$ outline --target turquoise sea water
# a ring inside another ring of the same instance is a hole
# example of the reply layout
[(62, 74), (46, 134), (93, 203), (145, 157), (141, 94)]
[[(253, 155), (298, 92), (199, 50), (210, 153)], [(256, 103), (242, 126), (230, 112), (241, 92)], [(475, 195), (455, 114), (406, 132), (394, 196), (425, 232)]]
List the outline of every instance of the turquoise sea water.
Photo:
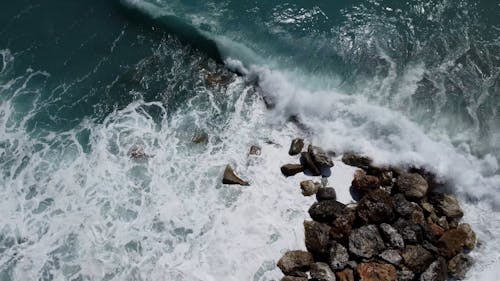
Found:
[[(163, 0), (69, 1), (56, 0), (45, 3), (22, 0), (2, 5), (0, 12), (0, 196), (0, 280), (274, 280), (280, 276), (274, 265), (282, 249), (300, 247), (302, 212), (309, 202), (284, 188), (288, 185), (279, 176), (279, 165), (288, 160), (277, 146), (265, 144), (269, 141), (286, 146), (290, 139), (300, 134), (338, 152), (354, 150), (369, 154), (379, 162), (423, 166), (453, 184), (454, 191), (464, 202), (468, 221), (476, 228), (483, 244), (476, 253), (476, 275), (498, 265), (500, 250), (492, 241), (500, 238), (500, 167), (500, 4), (496, 1), (387, 1), (379, 0), (322, 2), (318, 1), (167, 1)], [(220, 185), (220, 172), (229, 162), (254, 181), (252, 190), (228, 189)], [(247, 148), (254, 143), (264, 147), (261, 159), (247, 159)], [(209, 134), (208, 144), (193, 144), (190, 139), (199, 131)], [(308, 129), (304, 131), (285, 121), (295, 114)], [(277, 105), (273, 110), (264, 108), (261, 93), (273, 99)], [(141, 151), (148, 157), (131, 161), (131, 152)]]

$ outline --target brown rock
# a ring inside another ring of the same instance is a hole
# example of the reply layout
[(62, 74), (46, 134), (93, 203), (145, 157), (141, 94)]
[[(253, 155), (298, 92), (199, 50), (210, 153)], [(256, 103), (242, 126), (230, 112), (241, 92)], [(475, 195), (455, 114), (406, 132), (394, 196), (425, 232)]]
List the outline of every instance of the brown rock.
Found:
[(363, 169), (367, 169), (371, 166), (373, 161), (371, 158), (353, 153), (345, 153), (342, 158), (342, 161), (347, 165), (354, 166)]
[(416, 245), (408, 245), (403, 252), (402, 257), (403, 255), (404, 262), (407, 268), (417, 273), (420, 273), (427, 269), (429, 265), (433, 262), (434, 258), (432, 254), (421, 246), (420, 245), (414, 246)]
[(349, 208), (345, 208), (340, 215), (336, 218), (335, 219), (332, 224), (331, 233), (332, 238), (337, 239), (341, 239), (343, 238), (348, 237), (351, 232), (353, 227), (353, 223), (355, 222), (356, 218), (356, 213), (354, 209)]
[(470, 250), (474, 248), (476, 248), (475, 247), (477, 240), (476, 235), (469, 224), (465, 223), (463, 223), (458, 225), (458, 230), (460, 230), (466, 233), (466, 238), (464, 242), (464, 246)]
[(404, 173), (399, 175), (396, 181), (396, 185), (401, 193), (403, 193), (407, 198), (412, 199), (416, 199), (421, 198), (427, 194), (428, 188), (428, 184), (426, 180), (419, 174), (413, 173)]
[(310, 154), (311, 153), (306, 152), (302, 152), (301, 154), (301, 158), (300, 159), (301, 163), (305, 168), (307, 170), (311, 173), (312, 176), (320, 176), (321, 174), (319, 167), (317, 167)]
[(397, 281), (397, 275), (396, 270), (393, 265), (387, 264), (383, 264), (371, 262), (369, 263), (361, 263), (357, 268), (358, 273), (361, 281)]
[(361, 195), (363, 195), (373, 190), (378, 189), (380, 185), (379, 180), (376, 176), (367, 175), (365, 171), (359, 170), (354, 173), (354, 178), (351, 184), (354, 191), (360, 194)]
[(468, 237), (467, 233), (462, 229), (450, 229), (442, 235), (437, 244), (440, 254), (447, 258), (451, 258), (462, 252)]
[(316, 202), (309, 208), (309, 213), (312, 219), (319, 222), (330, 223), (334, 221), (338, 217), (344, 214), (345, 205), (337, 201), (333, 200), (325, 200), (327, 201)]
[(354, 281), (354, 274), (352, 269), (347, 268), (342, 271), (336, 273), (337, 280), (340, 281)]
[(224, 171), (223, 180), (222, 179), (223, 184), (225, 184), (236, 185), (234, 184), (245, 186), (249, 186), (249, 184), (248, 182), (243, 180), (235, 174), (233, 168), (232, 170), (231, 166), (227, 165)]
[(443, 228), (436, 224), (430, 224), (430, 227), (433, 234), (438, 237), (442, 236), (445, 232), (445, 230)]
[(192, 142), (198, 144), (204, 144), (208, 143), (208, 141), (209, 137), (207, 133), (203, 131), (199, 131), (194, 134), (192, 138)]
[(461, 218), (463, 216), (463, 212), (459, 205), (458, 201), (454, 196), (445, 194), (437, 193), (432, 193), (429, 197), (431, 203), (433, 203), (438, 215), (443, 215), (451, 219)]
[(277, 265), (285, 275), (289, 275), (291, 273), (298, 271), (304, 272), (309, 270), (310, 266), (314, 261), (312, 254), (308, 252), (299, 250), (291, 251), (286, 252), (282, 258), (278, 261)]
[(391, 222), (394, 218), (393, 204), (390, 195), (386, 192), (381, 189), (376, 189), (365, 196), (361, 199), (358, 205), (357, 209), (357, 213), (359, 217), (364, 222), (368, 224), (373, 223), (377, 224), (383, 222)]
[(344, 246), (339, 243), (333, 242), (330, 251), (329, 262), (329, 266), (334, 270), (340, 270), (344, 269), (347, 264), (349, 260), (349, 254), (347, 250)]
[(461, 253), (451, 259), (448, 263), (448, 271), (451, 276), (458, 279), (464, 279), (468, 270), (472, 267), (473, 263), (473, 261), (471, 257), (462, 253)]
[(304, 196), (311, 196), (317, 193), (319, 188), (321, 187), (321, 184), (316, 182), (314, 182), (311, 180), (305, 180), (307, 181), (303, 181), (300, 183), (300, 187)]
[(292, 156), (297, 155), (301, 152), (304, 146), (304, 140), (300, 138), (297, 138), (292, 140), (290, 148), (288, 153)]
[(292, 176), (296, 174), (300, 173), (304, 171), (304, 167), (302, 165), (298, 164), (287, 164), (281, 167), (281, 173), (287, 177)]
[(328, 225), (313, 221), (304, 221), (305, 237), (305, 244), (308, 251), (313, 254), (314, 257), (319, 258), (328, 257), (330, 229)]

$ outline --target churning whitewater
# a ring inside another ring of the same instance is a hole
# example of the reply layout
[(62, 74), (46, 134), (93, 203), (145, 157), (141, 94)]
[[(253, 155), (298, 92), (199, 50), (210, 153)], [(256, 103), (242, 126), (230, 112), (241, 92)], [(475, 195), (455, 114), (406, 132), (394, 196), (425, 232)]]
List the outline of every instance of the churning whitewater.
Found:
[[(383, 0), (341, 1), (333, 4), (304, 1), (189, 1), (135, 0), (36, 3), (26, 0), (7, 5), (0, 13), (0, 273), (0, 280), (173, 280), (177, 281), (246, 280), (279, 280), (282, 276), (275, 264), (287, 249), (304, 249), (303, 223), (313, 199), (301, 196), (297, 187), (302, 177), (285, 179), (278, 167), (293, 160), (285, 154), (291, 138), (304, 137), (325, 148), (340, 153), (354, 150), (371, 156), (377, 163), (424, 167), (454, 186), (453, 193), (460, 199), (465, 214), (464, 221), (471, 224), (478, 236), (479, 245), (471, 254), (476, 262), (465, 280), (493, 280), (500, 272), (500, 166), (500, 38), (499, 5), (493, 1), (387, 1)], [(329, 183), (338, 190), (341, 200), (351, 200), (346, 194), (355, 170), (337, 161)], [(221, 184), (221, 176), (227, 163), (251, 182), (251, 187), (229, 187)], [(256, 144), (263, 149), (260, 157), (248, 156), (248, 147)], [(205, 141), (193, 142), (193, 135), (207, 135)], [(300, 121), (300, 126), (288, 121), (292, 115)], [(274, 103), (274, 109), (266, 108), (265, 99)]]

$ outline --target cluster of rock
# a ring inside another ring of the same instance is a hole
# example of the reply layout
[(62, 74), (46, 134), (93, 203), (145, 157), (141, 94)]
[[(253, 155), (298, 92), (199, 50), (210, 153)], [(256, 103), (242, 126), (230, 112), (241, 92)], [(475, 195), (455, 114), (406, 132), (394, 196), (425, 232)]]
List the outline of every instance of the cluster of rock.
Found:
[[(346, 164), (359, 167), (352, 182), (351, 193), (357, 195), (358, 203), (346, 205), (336, 201), (335, 189), (310, 181), (301, 182), (302, 193), (307, 196), (316, 195), (317, 201), (309, 208), (309, 214), (312, 220), (304, 222), (306, 251), (287, 251), (277, 264), (285, 276), (281, 281), (330, 281), (334, 280), (347, 281), (409, 281), (413, 280), (428, 281), (443, 281), (449, 278), (462, 279), (472, 264), (472, 259), (465, 253), (475, 247), (476, 237), (470, 226), (459, 221), (463, 214), (456, 198), (451, 195), (437, 192), (435, 177), (430, 173), (420, 170), (408, 170), (376, 167), (369, 158), (353, 154), (345, 154), (341, 160)], [(319, 148), (309, 146), (306, 152), (302, 152), (303, 140), (293, 140), (290, 150), (291, 155), (301, 153), (301, 164), (288, 164), (281, 168), (283, 175), (288, 176), (305, 171), (313, 175), (324, 175), (323, 168), (334, 166), (330, 157)]]

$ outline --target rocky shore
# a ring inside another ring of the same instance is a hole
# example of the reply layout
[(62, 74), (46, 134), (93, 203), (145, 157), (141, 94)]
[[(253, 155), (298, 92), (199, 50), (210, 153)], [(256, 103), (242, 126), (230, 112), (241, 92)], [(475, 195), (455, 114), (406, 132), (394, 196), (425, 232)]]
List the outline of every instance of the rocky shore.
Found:
[(321, 183), (308, 180), (299, 183), (303, 196), (316, 196), (317, 201), (310, 207), (309, 212), (311, 219), (304, 222), (305, 244), (307, 251), (295, 250), (286, 252), (277, 264), (285, 276), (280, 280), (285, 281), (332, 281), (336, 280), (345, 281), (361, 280), (366, 281), (438, 281), (462, 279), (474, 261), (466, 254), (476, 246), (476, 236), (469, 224), (460, 222), (463, 213), (458, 201), (453, 195), (444, 193), (439, 183), (434, 175), (422, 169), (406, 169), (399, 167), (376, 167), (370, 158), (348, 152), (341, 157), (345, 164), (357, 167), (351, 186), (351, 194), (358, 202), (346, 205), (336, 200), (336, 190), (332, 187), (328, 187), (327, 179), (331, 174), (330, 169), (334, 164), (332, 160), (333, 153), (311, 145), (304, 147), (304, 139), (294, 139), (288, 153), (300, 157), (300, 162), (288, 164), (281, 167), (281, 172), (287, 177), (302, 173), (314, 177), (321, 177)]

